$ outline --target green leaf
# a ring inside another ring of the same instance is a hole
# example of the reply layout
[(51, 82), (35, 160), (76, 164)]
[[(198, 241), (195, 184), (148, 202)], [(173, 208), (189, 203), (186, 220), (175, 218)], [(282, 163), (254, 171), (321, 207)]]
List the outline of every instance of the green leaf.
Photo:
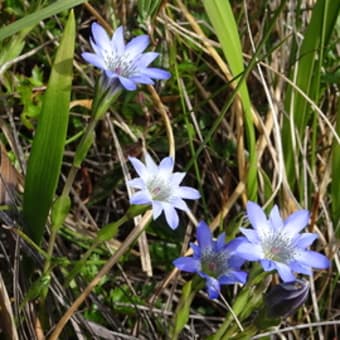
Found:
[(74, 7), (87, 1), (85, 0), (59, 0), (44, 8), (36, 11), (33, 13), (22, 18), (11, 24), (0, 29), (0, 41), (22, 30), (33, 26), (37, 24), (41, 21), (47, 18)]
[(48, 214), (55, 192), (60, 173), (68, 123), (70, 95), (71, 93), (72, 73), (75, 33), (75, 23), (73, 11), (71, 12), (65, 30), (63, 37), (54, 62), (43, 102), (37, 129), (33, 142), (31, 153), (28, 163), (23, 204), (24, 230), (36, 243), (40, 243), (43, 233)]
[[(236, 22), (229, 1), (225, 0), (204, 0), (203, 3), (206, 11), (213, 26), (233, 76), (237, 76), (244, 72), (244, 68), (241, 45)], [(242, 103), (244, 111), (244, 116), (245, 128), (247, 136), (247, 144), (249, 155), (247, 186), (247, 190), (249, 197), (249, 199), (256, 200), (257, 194), (257, 162), (255, 140), (255, 133), (253, 124), (251, 103), (246, 83), (243, 78), (243, 82), (239, 88), (239, 93)]]
[[(318, 105), (320, 98), (320, 76), (323, 65), (323, 58), (324, 50), (329, 40), (333, 30), (336, 24), (336, 20), (340, 9), (340, 2), (331, 0), (318, 0), (313, 9), (311, 20), (304, 34), (304, 38), (300, 49), (295, 57), (296, 62), (291, 72), (291, 78), (300, 89)], [(294, 130), (297, 130), (300, 140), (304, 140), (304, 132), (312, 119), (310, 105), (300, 94), (294, 92), (294, 89), (289, 88), (285, 103), (285, 110), (292, 113), (294, 124)], [(291, 134), (291, 123), (289, 118), (284, 120), (282, 137), (288, 178), (291, 185), (295, 183), (297, 179), (295, 172), (296, 165), (294, 155), (295, 151)], [(302, 178), (301, 185), (301, 193), (304, 189), (305, 183)], [(314, 144), (312, 157), (316, 157), (315, 145)], [(314, 134), (312, 143), (316, 144), (316, 137)], [(315, 127), (314, 131), (318, 131)]]

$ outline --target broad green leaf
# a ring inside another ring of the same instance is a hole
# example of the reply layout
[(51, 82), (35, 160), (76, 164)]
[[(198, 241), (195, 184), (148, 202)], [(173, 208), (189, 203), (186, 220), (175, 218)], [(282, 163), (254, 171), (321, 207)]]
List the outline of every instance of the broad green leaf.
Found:
[[(229, 1), (225, 0), (204, 0), (203, 3), (206, 11), (213, 26), (233, 76), (237, 76), (245, 71), (243, 63), (242, 50), (236, 22)], [(244, 80), (239, 89), (239, 93), (242, 103), (244, 111), (244, 119), (247, 138), (247, 144), (249, 155), (247, 186), (247, 190), (249, 199), (256, 200), (257, 194), (257, 160), (255, 146), (255, 135), (252, 117), (251, 104), (247, 86)]]
[(60, 173), (68, 123), (71, 88), (75, 33), (75, 23), (73, 11), (71, 13), (65, 28), (64, 34), (55, 59), (50, 76), (47, 89), (44, 98), (36, 133), (33, 142), (31, 152), (28, 163), (23, 204), (24, 230), (36, 243), (40, 242), (43, 234), (45, 225), (55, 192)]

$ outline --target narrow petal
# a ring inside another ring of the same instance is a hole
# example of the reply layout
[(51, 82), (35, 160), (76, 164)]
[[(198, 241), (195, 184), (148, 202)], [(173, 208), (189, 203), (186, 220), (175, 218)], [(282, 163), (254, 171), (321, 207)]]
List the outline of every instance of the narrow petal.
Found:
[(101, 58), (97, 55), (92, 53), (86, 52), (85, 52), (81, 54), (83, 59), (87, 62), (99, 68), (104, 70), (108, 68), (107, 67), (105, 63), (102, 58)]
[(200, 246), (202, 250), (212, 248), (212, 235), (209, 227), (204, 221), (200, 221), (198, 224), (197, 229), (197, 238), (199, 245)]
[(186, 203), (181, 198), (177, 197), (172, 197), (170, 200), (170, 205), (171, 203), (174, 207), (179, 209), (183, 211), (189, 211), (189, 209)]
[(224, 248), (225, 244), (225, 240), (226, 236), (225, 232), (224, 232), (220, 234), (217, 239), (215, 243), (215, 251), (218, 252), (219, 252)]
[(250, 222), (253, 227), (258, 233), (260, 237), (266, 234), (270, 233), (271, 229), (268, 222), (266, 217), (261, 207), (257, 204), (253, 202), (249, 201), (247, 204), (247, 215)]
[(198, 272), (201, 268), (200, 260), (199, 262), (198, 260), (191, 258), (193, 257), (181, 257), (173, 261), (174, 266), (178, 268), (179, 270), (193, 273)]
[(162, 159), (159, 165), (158, 169), (163, 172), (170, 173), (173, 171), (174, 163), (174, 161), (172, 157), (164, 157), (166, 158)]
[(299, 233), (308, 223), (310, 214), (308, 210), (298, 210), (292, 214), (285, 220), (284, 231), (288, 236), (292, 237)]
[(134, 157), (128, 157), (129, 160), (132, 165), (137, 173), (141, 178), (144, 178), (148, 176), (147, 170), (144, 164), (138, 159)]
[(149, 153), (145, 153), (145, 161), (148, 172), (150, 172), (152, 174), (157, 174), (158, 170), (158, 166), (157, 165), (152, 158)]
[(166, 220), (171, 229), (176, 229), (178, 226), (179, 222), (179, 218), (177, 213), (174, 207), (171, 205), (167, 203), (163, 203), (163, 206), (165, 214)]
[(192, 247), (193, 252), (193, 256), (196, 258), (200, 258), (201, 256), (201, 251), (200, 247), (196, 244), (191, 242), (190, 245), (191, 249)]
[(266, 271), (271, 271), (276, 269), (276, 265), (275, 264), (272, 260), (264, 259), (260, 261), (262, 266), (265, 272)]
[(135, 83), (131, 80), (127, 78), (122, 76), (118, 76), (119, 79), (122, 85), (125, 89), (129, 91), (133, 91), (137, 89), (137, 87)]
[(293, 272), (299, 273), (307, 275), (312, 275), (311, 265), (307, 265), (297, 261), (293, 261), (289, 263), (289, 265)]
[(149, 52), (145, 53), (136, 60), (135, 64), (137, 68), (145, 68), (155, 60), (159, 55), (159, 53), (153, 52)]
[(123, 27), (121, 26), (119, 26), (114, 33), (111, 40), (112, 47), (114, 48), (118, 55), (123, 55), (125, 49), (124, 34)]
[(136, 74), (138, 75), (132, 75), (128, 78), (131, 80), (136, 83), (143, 84), (153, 85), (154, 83), (154, 81), (149, 77), (144, 75), (140, 75)]
[(227, 275), (222, 275), (218, 280), (222, 285), (227, 284), (231, 284), (240, 283), (244, 284), (246, 281), (247, 277), (247, 273), (243, 271), (229, 271)]
[(245, 238), (243, 237), (236, 237), (236, 238), (232, 240), (227, 244), (226, 243), (225, 250), (226, 250), (230, 253), (236, 252), (239, 246), (240, 245), (244, 242), (247, 242)]
[(275, 231), (279, 232), (283, 227), (284, 224), (279, 212), (277, 205), (275, 205), (272, 209), (269, 215), (269, 217), (271, 224)]
[(143, 179), (139, 178), (134, 178), (136, 179), (129, 180), (127, 183), (129, 187), (139, 189), (145, 189), (145, 183)]
[(287, 265), (283, 263), (277, 262), (275, 262), (275, 265), (279, 275), (284, 282), (292, 282), (296, 280), (296, 278), (292, 272), (291, 268)]
[(249, 242), (254, 243), (256, 243), (255, 244), (260, 242), (260, 240), (256, 231), (254, 231), (254, 230), (241, 227), (240, 226), (240, 231), (241, 231), (243, 235), (245, 235)]
[(236, 251), (238, 255), (249, 261), (257, 261), (263, 259), (264, 257), (263, 251), (261, 246), (259, 245), (253, 244), (246, 241), (244, 242), (243, 242), (238, 246)]
[(303, 264), (310, 266), (314, 268), (322, 269), (326, 269), (330, 266), (330, 262), (329, 259), (325, 256), (317, 252), (313, 251), (300, 251), (296, 253), (295, 259)]
[(158, 68), (153, 68), (149, 67), (151, 68), (147, 68), (142, 71), (143, 74), (151, 78), (159, 80), (166, 80), (170, 78), (171, 77), (171, 73), (162, 69)]
[(157, 201), (152, 201), (152, 207), (153, 219), (155, 220), (159, 217), (163, 210), (163, 206), (161, 202)]
[(182, 181), (184, 178), (186, 174), (185, 172), (176, 172), (171, 175), (171, 180), (170, 180), (173, 186), (175, 187), (179, 186)]
[(206, 284), (208, 295), (210, 299), (215, 299), (219, 297), (220, 291), (220, 284), (218, 280), (212, 277), (207, 277), (206, 280)]
[(176, 191), (176, 195), (177, 195), (182, 198), (187, 199), (196, 200), (194, 199), (199, 199), (201, 196), (198, 190), (195, 189), (187, 186), (180, 186)]
[(296, 246), (303, 249), (311, 245), (318, 237), (319, 236), (315, 233), (304, 233), (300, 235), (294, 240)]
[(133, 204), (139, 205), (142, 204), (149, 204), (151, 203), (151, 199), (150, 194), (146, 191), (140, 191), (136, 193), (130, 198), (130, 203)]
[(102, 26), (101, 27), (98, 23), (94, 22), (91, 26), (92, 34), (94, 40), (97, 46), (101, 49), (107, 50), (111, 50), (111, 46), (109, 37), (107, 33)]
[(146, 49), (149, 44), (149, 37), (146, 35), (141, 35), (134, 38), (126, 45), (125, 50), (125, 54), (130, 61), (140, 54)]

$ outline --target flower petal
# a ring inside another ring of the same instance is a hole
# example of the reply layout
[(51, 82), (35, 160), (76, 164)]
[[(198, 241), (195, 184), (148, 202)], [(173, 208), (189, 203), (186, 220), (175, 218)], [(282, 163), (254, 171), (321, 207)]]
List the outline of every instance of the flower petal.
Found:
[(243, 241), (237, 248), (236, 251), (238, 255), (249, 261), (257, 261), (263, 259), (264, 257), (263, 251), (261, 246), (256, 244), (253, 244), (247, 241)]
[(303, 249), (311, 245), (314, 241), (314, 240), (318, 238), (318, 235), (315, 233), (304, 233), (302, 234), (297, 236), (295, 240), (294, 241), (296, 246)]
[(220, 291), (220, 284), (218, 280), (212, 277), (207, 276), (206, 279), (206, 286), (209, 298), (211, 299), (215, 299), (219, 297)]
[(272, 226), (275, 231), (278, 232), (283, 228), (284, 223), (280, 215), (277, 205), (275, 205), (272, 209), (269, 215), (269, 218)]
[(130, 203), (133, 204), (139, 205), (144, 204), (149, 204), (151, 203), (151, 199), (150, 194), (146, 191), (143, 190), (136, 193), (130, 198)]
[(112, 37), (111, 42), (113, 48), (114, 48), (118, 55), (123, 55), (125, 50), (124, 34), (123, 27), (121, 26), (119, 26), (115, 31)]
[(295, 260), (300, 262), (303, 264), (310, 266), (314, 268), (322, 269), (326, 269), (330, 266), (330, 262), (328, 258), (325, 256), (317, 252), (313, 251), (299, 251), (295, 256)]
[(125, 77), (118, 75), (119, 80), (124, 88), (129, 91), (133, 91), (137, 89), (137, 85), (131, 80)]
[(141, 178), (134, 178), (136, 179), (129, 180), (127, 183), (129, 187), (139, 189), (145, 189), (145, 181)]
[(271, 228), (263, 211), (261, 207), (257, 204), (253, 202), (249, 201), (248, 201), (246, 209), (247, 211), (247, 215), (250, 222), (253, 227), (257, 232), (261, 238), (262, 238), (264, 234), (269, 234), (271, 230)]
[(144, 164), (138, 159), (134, 157), (128, 157), (129, 160), (132, 165), (137, 173), (141, 178), (146, 178), (148, 174), (147, 170)]
[(165, 214), (166, 220), (171, 229), (176, 229), (178, 226), (179, 222), (179, 218), (177, 213), (175, 209), (172, 205), (167, 203), (163, 203), (163, 206)]
[(141, 73), (151, 78), (161, 80), (166, 80), (170, 78), (171, 77), (171, 73), (169, 73), (169, 72), (159, 68), (153, 68), (149, 67), (149, 68), (144, 69)]
[(134, 38), (126, 45), (125, 50), (125, 56), (130, 60), (134, 59), (136, 57), (140, 54), (148, 47), (150, 39), (147, 35), (141, 35)]
[(145, 157), (144, 155), (147, 171), (153, 175), (158, 173), (158, 167), (152, 158), (149, 153), (145, 153)]
[(105, 70), (107, 67), (103, 59), (101, 58), (97, 55), (92, 53), (84, 52), (81, 54), (83, 59), (87, 62), (101, 69)]
[(201, 266), (200, 261), (191, 257), (181, 257), (173, 261), (174, 266), (178, 268), (179, 270), (193, 273), (198, 272), (201, 268)]
[(107, 33), (102, 26), (95, 22), (91, 25), (92, 36), (97, 46), (101, 49), (106, 50), (110, 50), (111, 52), (111, 47), (110, 40)]
[(173, 158), (169, 156), (162, 159), (160, 163), (158, 168), (160, 172), (161, 171), (167, 173), (167, 174), (172, 172), (174, 167), (174, 162)]
[(189, 211), (189, 209), (185, 201), (178, 197), (171, 197), (170, 202), (174, 207), (179, 209), (183, 211)]
[(195, 189), (187, 186), (182, 186), (176, 189), (176, 195), (177, 195), (185, 199), (190, 199), (192, 200), (199, 199), (201, 196), (198, 190)]
[(222, 285), (227, 285), (239, 283), (245, 284), (247, 277), (247, 273), (243, 271), (229, 271), (226, 275), (222, 275), (218, 280)]
[(285, 234), (291, 237), (292, 237), (299, 233), (308, 223), (309, 219), (309, 215), (310, 215), (308, 210), (298, 210), (292, 214), (285, 220), (284, 225), (284, 230)]
[(137, 59), (136, 63), (135, 61), (135, 66), (138, 68), (145, 68), (155, 60), (159, 55), (159, 53), (153, 52), (149, 52), (145, 53)]
[(291, 268), (287, 265), (283, 263), (278, 262), (274, 262), (279, 275), (284, 282), (292, 282), (296, 280), (296, 278), (292, 272)]
[(200, 258), (201, 256), (201, 249), (197, 244), (190, 242), (190, 247), (192, 248), (193, 252), (193, 256), (196, 258)]
[(199, 245), (202, 250), (212, 248), (212, 235), (209, 227), (204, 221), (200, 221), (198, 224), (197, 229), (197, 237), (198, 243)]
[(217, 252), (221, 252), (225, 245), (225, 240), (226, 236), (225, 232), (224, 232), (220, 234), (217, 239), (215, 243), (214, 242), (215, 247), (214, 251)]
[(245, 235), (249, 242), (254, 243), (259, 243), (260, 241), (259, 237), (258, 236), (257, 232), (251, 229), (247, 229), (247, 228), (240, 227), (240, 231), (241, 231), (243, 235)]
[(153, 200), (152, 203), (152, 207), (153, 219), (155, 220), (159, 217), (163, 210), (163, 206), (161, 202)]
[(171, 179), (170, 180), (172, 185), (175, 187), (179, 186), (182, 181), (184, 178), (186, 174), (185, 172), (176, 172), (171, 175)]

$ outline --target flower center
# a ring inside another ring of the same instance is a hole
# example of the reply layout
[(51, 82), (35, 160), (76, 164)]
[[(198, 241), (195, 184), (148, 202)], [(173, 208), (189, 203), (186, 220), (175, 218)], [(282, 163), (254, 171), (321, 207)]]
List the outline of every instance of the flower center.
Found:
[(121, 76), (129, 78), (135, 71), (135, 68), (134, 63), (125, 56), (124, 55), (118, 56), (113, 55), (113, 53), (108, 51), (105, 51), (104, 55), (104, 59), (105, 63), (110, 70), (116, 73)]
[(169, 182), (164, 178), (160, 176), (154, 176), (156, 177), (152, 177), (148, 182), (147, 180), (147, 187), (150, 193), (153, 200), (163, 201), (168, 202), (170, 198), (172, 195), (172, 188)]
[(291, 239), (283, 234), (271, 234), (263, 241), (262, 245), (264, 252), (266, 258), (275, 261), (285, 263), (289, 262), (290, 260), (294, 258), (294, 247), (291, 243)]
[(202, 252), (201, 260), (202, 272), (203, 272), (212, 277), (217, 278), (222, 275), (226, 274), (229, 268), (228, 261), (229, 255), (225, 252), (214, 252), (213, 250), (209, 249)]

